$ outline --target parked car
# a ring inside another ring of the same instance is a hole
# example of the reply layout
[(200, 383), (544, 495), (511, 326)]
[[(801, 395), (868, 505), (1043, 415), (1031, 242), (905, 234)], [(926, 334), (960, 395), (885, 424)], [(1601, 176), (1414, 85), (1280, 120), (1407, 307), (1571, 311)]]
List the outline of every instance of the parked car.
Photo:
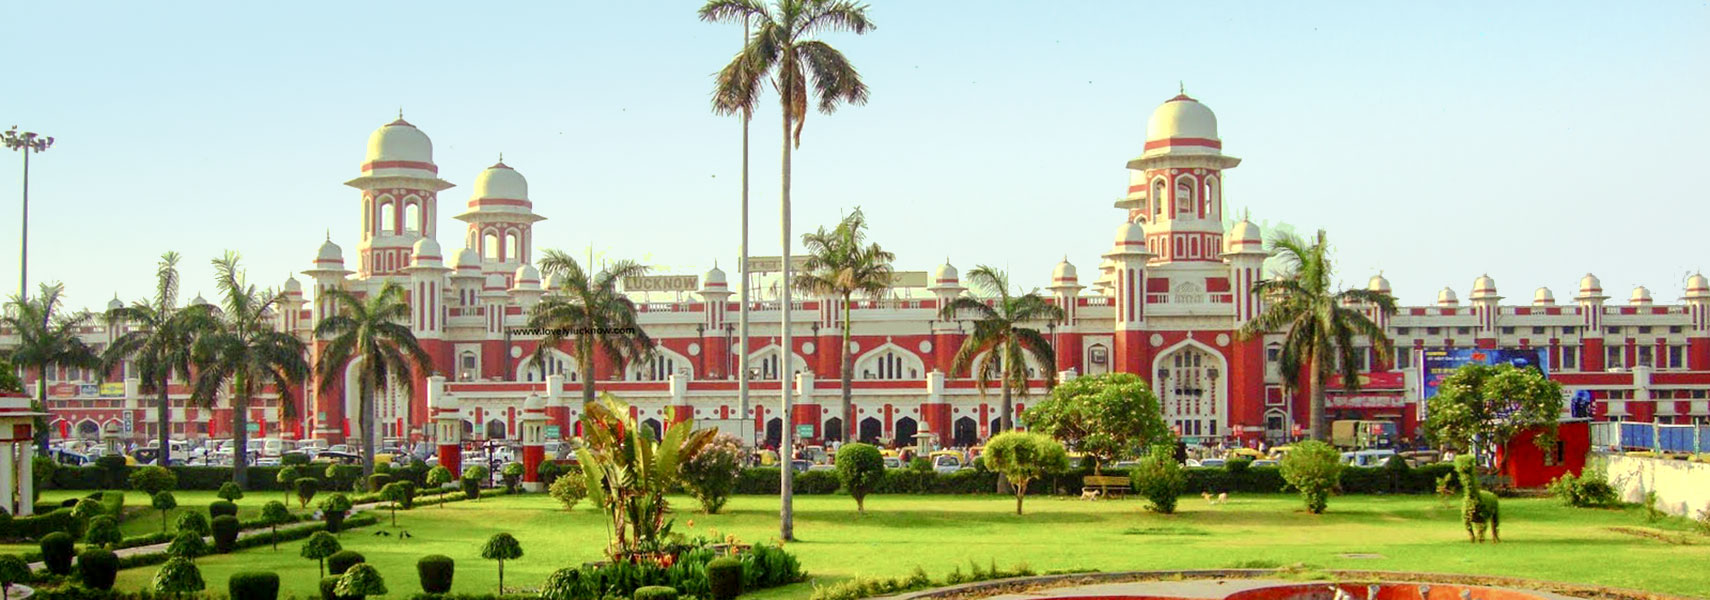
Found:
[(901, 469), (904, 465), (900, 458), (896, 456), (884, 456), (882, 459), (886, 469)]
[(328, 450), (319, 453), (316, 457), (317, 462), (335, 463), (340, 464), (358, 465), (362, 464), (362, 457), (357, 454)]
[(1391, 457), (1396, 456), (1396, 452), (1389, 449), (1382, 449), (1378, 450), (1364, 450), (1353, 452), (1345, 452), (1341, 454), (1341, 462), (1346, 465), (1364, 467), (1376, 467), (1383, 466)]
[(1200, 460), (1198, 466), (1207, 467), (1223, 467), (1226, 463), (1226, 459), (1212, 458)]

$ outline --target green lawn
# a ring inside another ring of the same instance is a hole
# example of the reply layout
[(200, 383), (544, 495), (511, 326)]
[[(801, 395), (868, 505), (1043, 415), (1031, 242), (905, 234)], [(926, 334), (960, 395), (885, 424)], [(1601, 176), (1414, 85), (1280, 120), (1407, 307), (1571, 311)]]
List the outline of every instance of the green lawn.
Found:
[[(1444, 508), (1432, 497), (1334, 497), (1327, 515), (1304, 514), (1295, 496), (1239, 496), (1222, 506), (1209, 506), (1199, 498), (1185, 498), (1176, 516), (1148, 514), (1139, 500), (1088, 502), (1065, 498), (1029, 498), (1027, 515), (1016, 517), (1012, 499), (993, 496), (870, 496), (867, 516), (856, 517), (852, 500), (845, 496), (797, 497), (797, 541), (787, 546), (821, 583), (856, 576), (902, 576), (918, 564), (936, 578), (971, 561), (1008, 566), (1023, 561), (1037, 570), (1088, 568), (1103, 571), (1227, 567), (1242, 562), (1301, 563), (1327, 568), (1384, 569), (1505, 575), (1601, 584), (1696, 595), (1710, 588), (1710, 537), (1695, 545), (1677, 545), (1613, 531), (1609, 527), (1648, 527), (1639, 511), (1568, 509), (1543, 499), (1503, 499), (1504, 544), (1471, 546), (1459, 523), (1459, 504)], [(376, 530), (394, 530), (387, 524), (343, 533), (344, 547), (362, 552), (385, 576), (394, 595), (419, 591), (413, 562), (423, 554), (447, 554), (458, 561), (454, 592), (492, 592), (497, 584), (495, 563), (478, 558), (480, 545), (494, 532), (509, 531), (521, 541), (526, 556), (505, 566), (508, 586), (536, 587), (556, 568), (600, 558), (606, 538), (601, 516), (585, 504), (570, 514), (542, 495), (492, 498), (399, 512), (398, 527), (416, 536), (408, 540), (373, 535)], [(211, 587), (223, 592), (226, 579), (236, 570), (274, 570), (284, 576), (285, 594), (305, 597), (315, 593), (315, 563), (297, 557), (299, 541), (274, 551), (264, 548), (198, 560)], [(774, 497), (736, 497), (721, 515), (680, 514), (681, 531), (731, 533), (749, 541), (775, 538), (778, 502)], [(124, 589), (146, 586), (156, 567), (123, 571), (118, 584)], [(811, 592), (808, 583), (756, 594), (755, 598), (804, 598)], [(1684, 532), (1688, 524), (1678, 520), (1655, 526)], [(1342, 558), (1351, 553), (1379, 554), (1383, 558)], [(679, 497), (676, 507), (690, 509), (693, 501)]]
[[(127, 518), (121, 522), (122, 535), (128, 537), (159, 533), (162, 529), (160, 511), (152, 509), (149, 495), (139, 491), (128, 491), (126, 497)], [(178, 516), (185, 511), (196, 511), (206, 515), (208, 504), (220, 500), (214, 491), (175, 491), (174, 496), (179, 506), (167, 513), (167, 526), (170, 531)], [(284, 501), (283, 493), (251, 492), (238, 501), (240, 520), (259, 518), (262, 505), (271, 500)], [(88, 495), (89, 491), (47, 490), (41, 496), (41, 503), (55, 502), (70, 498), (78, 498)], [(20, 554), (39, 550), (38, 544), (0, 544), (0, 553)], [(298, 508), (294, 497), (287, 505), (296, 513), (313, 513), (313, 505), (306, 511)], [(139, 507), (146, 510), (138, 511)]]

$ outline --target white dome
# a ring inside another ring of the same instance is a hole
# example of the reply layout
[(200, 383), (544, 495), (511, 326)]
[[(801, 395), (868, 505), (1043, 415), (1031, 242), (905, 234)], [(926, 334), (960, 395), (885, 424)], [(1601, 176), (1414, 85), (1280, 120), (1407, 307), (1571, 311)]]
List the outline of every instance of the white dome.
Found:
[(108, 310), (110, 311), (122, 308), (124, 307), (124, 303), (118, 297), (116, 293), (115, 293), (114, 297), (109, 301), (108, 306)]
[(1552, 292), (1546, 287), (1540, 287), (1535, 291), (1533, 305), (1545, 306), (1555, 304), (1555, 299)]
[[(364, 161), (365, 165), (377, 162), (407, 162), (431, 165), (433, 161), (432, 144), (428, 136), (401, 118), (376, 130), (370, 136)], [(392, 167), (374, 166), (375, 169)]]
[(471, 200), (493, 199), (528, 200), (528, 185), (526, 179), (514, 169), (500, 162), (481, 172), (474, 182)]
[(1581, 279), (1579, 291), (1583, 295), (1600, 295), (1602, 291), (1600, 280), (1592, 274), (1588, 273)]
[(1653, 299), (1650, 291), (1644, 286), (1637, 286), (1632, 292), (1630, 299), (1630, 304), (1635, 306), (1644, 305), (1650, 305)]
[(424, 237), (420, 239), (413, 245), (412, 252), (412, 257), (415, 262), (419, 264), (424, 264), (428, 263), (437, 264), (441, 261), (441, 249), (438, 243), (431, 238)]
[(516, 269), (513, 280), (515, 288), (532, 290), (539, 289), (540, 279), (540, 274), (536, 268), (527, 264), (523, 264)]
[(284, 291), (289, 294), (300, 294), (302, 289), (301, 283), (293, 276), (287, 278), (283, 285)]
[(556, 274), (546, 276), (543, 285), (545, 290), (552, 291), (556, 290), (560, 287), (561, 281), (560, 276)]
[(484, 280), (484, 289), (489, 290), (501, 290), (505, 289), (505, 285), (503, 276), (497, 273), (489, 273)]
[(1233, 252), (1248, 250), (1262, 251), (1263, 247), (1262, 232), (1260, 227), (1249, 220), (1243, 219), (1232, 227), (1228, 232), (1225, 240), (1226, 250)]
[(947, 261), (935, 269), (933, 273), (933, 283), (941, 285), (946, 284), (954, 285), (958, 282), (959, 276), (958, 270)]
[(1053, 283), (1066, 282), (1075, 282), (1078, 278), (1076, 269), (1072, 264), (1067, 261), (1065, 256), (1065, 259), (1058, 263), (1053, 270), (1052, 279)]
[(336, 244), (329, 239), (320, 246), (317, 253), (316, 263), (332, 263), (343, 264), (342, 249)]
[(1438, 304), (1444, 306), (1453, 306), (1458, 304), (1458, 300), (1456, 294), (1451, 288), (1446, 287), (1438, 294)]
[(1380, 273), (1371, 277), (1368, 283), (1368, 290), (1374, 292), (1386, 293), (1391, 293), (1392, 289), (1389, 281)]
[(473, 249), (467, 248), (461, 248), (453, 252), (453, 266), (459, 270), (470, 269), (479, 269), (480, 265), (479, 257)]
[(546, 402), (544, 398), (534, 394), (530, 394), (525, 400), (523, 404), (523, 410), (526, 412), (535, 412), (544, 411), (546, 407)]
[(720, 269), (716, 265), (706, 272), (703, 279), (703, 288), (724, 287), (727, 285), (726, 273)]
[(442, 393), (434, 404), (434, 409), (449, 412), (458, 410), (458, 404), (454, 396), (450, 394)]
[(1701, 298), (1710, 297), (1710, 280), (1700, 273), (1696, 273), (1687, 279), (1686, 288), (1686, 296), (1689, 298)]
[(1157, 141), (1175, 138), (1187, 138), (1209, 140), (1218, 140), (1217, 122), (1214, 114), (1209, 108), (1184, 93), (1165, 102), (1152, 113), (1147, 126), (1147, 141)]
[(195, 298), (189, 303), (193, 306), (202, 306), (210, 304), (199, 292)]
[(1476, 300), (1491, 298), (1495, 298), (1497, 293), (1496, 286), (1492, 278), (1486, 274), (1476, 278), (1469, 299)]
[(1145, 234), (1142, 226), (1129, 222), (1124, 222), (1117, 230), (1115, 236), (1115, 241), (1116, 245), (1121, 246), (1132, 244), (1136, 244), (1143, 248), (1145, 245)]

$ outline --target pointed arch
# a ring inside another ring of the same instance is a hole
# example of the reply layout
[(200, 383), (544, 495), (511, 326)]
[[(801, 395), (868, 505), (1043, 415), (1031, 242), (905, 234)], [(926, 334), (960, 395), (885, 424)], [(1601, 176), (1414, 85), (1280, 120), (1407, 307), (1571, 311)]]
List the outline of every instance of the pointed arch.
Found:
[(1191, 174), (1181, 174), (1176, 177), (1175, 184), (1174, 202), (1177, 214), (1189, 214), (1194, 212), (1197, 206), (1196, 199), (1198, 195), (1196, 191), (1197, 183)]
[(396, 201), (391, 195), (382, 195), (376, 205), (377, 213), (378, 233), (382, 235), (392, 235), (397, 226), (395, 209)]
[(408, 233), (419, 233), (423, 231), (422, 210), (421, 201), (419, 197), (413, 195), (405, 198), (403, 205), (403, 214), (404, 216), (402, 226), (403, 230)]
[[(565, 381), (574, 381), (579, 380), (579, 373), (574, 359), (565, 352), (555, 349), (548, 349), (549, 357), (546, 362), (546, 376), (557, 375), (563, 376)], [(535, 382), (544, 381), (533, 356), (525, 355), (518, 365), (515, 378), (516, 381)]]
[[(757, 369), (756, 374), (751, 378), (762, 380), (779, 380), (779, 356), (781, 348), (777, 343), (769, 343), (749, 354), (748, 363), (751, 369)], [(799, 354), (791, 353), (794, 369), (786, 372), (810, 372), (807, 361)]]
[(1226, 428), (1229, 405), (1228, 394), (1230, 373), (1226, 359), (1215, 348), (1190, 338), (1168, 347), (1155, 356), (1149, 374), (1153, 380), (1166, 424), (1179, 428), (1182, 437), (1220, 437)]
[(684, 374), (692, 380), (694, 376), (694, 363), (686, 357), (662, 345), (657, 345), (653, 348), (654, 356), (646, 362), (632, 362), (626, 369), (625, 380), (638, 381), (666, 381), (671, 374)]
[(891, 342), (887, 342), (863, 353), (856, 360), (853, 367), (854, 378), (866, 380), (896, 380), (917, 379), (924, 376), (927, 370), (922, 359), (917, 355)]
[(1152, 206), (1151, 215), (1152, 215), (1151, 222), (1156, 223), (1161, 219), (1164, 213), (1168, 188), (1165, 178), (1161, 175), (1154, 178), (1151, 185), (1150, 201)]
[(1221, 221), (1220, 182), (1217, 176), (1207, 176), (1205, 180), (1205, 188), (1202, 201), (1203, 207), (1201, 214), (1208, 219)]

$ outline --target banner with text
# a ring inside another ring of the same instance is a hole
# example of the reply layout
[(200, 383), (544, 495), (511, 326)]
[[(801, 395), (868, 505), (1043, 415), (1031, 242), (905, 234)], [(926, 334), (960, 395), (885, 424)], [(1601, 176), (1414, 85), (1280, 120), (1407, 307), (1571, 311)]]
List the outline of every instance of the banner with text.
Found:
[(1436, 395), (1439, 386), (1444, 379), (1466, 364), (1484, 364), (1489, 365), (1508, 364), (1520, 368), (1535, 368), (1548, 377), (1547, 349), (1542, 348), (1522, 349), (1426, 348), (1423, 353), (1420, 391), (1419, 418), (1422, 422), (1426, 417), (1428, 403), (1424, 401)]

